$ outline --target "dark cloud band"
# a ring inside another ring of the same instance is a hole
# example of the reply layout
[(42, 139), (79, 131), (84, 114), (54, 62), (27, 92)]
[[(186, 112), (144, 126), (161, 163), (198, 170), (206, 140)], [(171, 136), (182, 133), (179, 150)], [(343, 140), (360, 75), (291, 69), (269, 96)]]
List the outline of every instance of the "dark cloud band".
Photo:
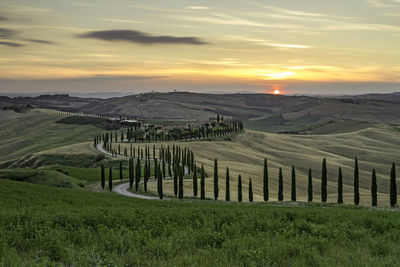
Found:
[(51, 41), (38, 39), (27, 39), (25, 40), (33, 43), (45, 44), (49, 44), (52, 45), (57, 43)]
[(14, 36), (17, 32), (17, 31), (9, 29), (10, 28), (0, 28), (0, 38), (6, 38)]
[(12, 47), (22, 47), (23, 45), (18, 43), (12, 42), (6, 42), (2, 41), (1, 43), (0, 41), (0, 45)]
[(109, 30), (107, 31), (93, 31), (89, 32), (79, 35), (80, 38), (90, 38), (102, 40), (107, 41), (124, 41), (133, 43), (144, 44), (182, 44), (199, 45), (203, 45), (208, 44), (197, 37), (186, 37), (164, 36), (152, 36), (148, 34), (142, 32), (131, 30)]

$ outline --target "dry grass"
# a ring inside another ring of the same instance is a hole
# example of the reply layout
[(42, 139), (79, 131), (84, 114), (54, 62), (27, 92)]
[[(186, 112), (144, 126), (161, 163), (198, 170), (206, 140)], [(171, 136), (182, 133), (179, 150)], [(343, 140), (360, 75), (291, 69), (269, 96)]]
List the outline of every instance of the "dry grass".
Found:
[[(337, 179), (338, 167), (341, 166), (344, 174), (344, 201), (348, 204), (353, 203), (353, 174), (354, 156), (358, 155), (360, 170), (360, 186), (361, 204), (370, 206), (370, 185), (372, 168), (376, 168), (378, 177), (379, 205), (388, 205), (389, 174), (391, 163), (399, 160), (398, 155), (400, 148), (400, 134), (396, 132), (377, 128), (369, 128), (364, 130), (346, 134), (324, 135), (308, 135), (304, 136), (271, 134), (247, 130), (244, 134), (239, 135), (231, 142), (222, 141), (214, 142), (194, 142), (178, 143), (183, 147), (188, 147), (194, 151), (196, 161), (198, 165), (204, 164), (205, 169), (212, 177), (213, 171), (213, 159), (217, 157), (219, 165), (219, 199), (225, 199), (225, 175), (226, 167), (229, 166), (231, 179), (231, 199), (236, 202), (237, 196), (237, 177), (241, 173), (243, 181), (243, 198), (247, 201), (248, 191), (248, 177), (253, 179), (254, 201), (262, 201), (262, 183), (263, 161), (264, 157), (268, 158), (270, 183), (270, 192), (271, 200), (277, 200), (278, 176), (279, 167), (283, 167), (284, 181), (284, 195), (286, 200), (290, 200), (291, 166), (296, 165), (297, 181), (297, 200), (306, 202), (307, 196), (307, 171), (310, 166), (313, 170), (314, 200), (320, 202), (320, 176), (322, 159), (327, 157), (328, 169), (328, 202), (336, 202), (337, 196)], [(206, 182), (207, 197), (213, 198), (213, 179), (209, 178)], [(192, 196), (192, 181), (186, 180), (184, 190), (186, 196)], [(173, 191), (172, 181), (165, 181), (164, 192), (170, 195)], [(150, 189), (155, 190), (157, 185), (151, 184)], [(172, 145), (172, 143), (163, 143), (163, 146)]]

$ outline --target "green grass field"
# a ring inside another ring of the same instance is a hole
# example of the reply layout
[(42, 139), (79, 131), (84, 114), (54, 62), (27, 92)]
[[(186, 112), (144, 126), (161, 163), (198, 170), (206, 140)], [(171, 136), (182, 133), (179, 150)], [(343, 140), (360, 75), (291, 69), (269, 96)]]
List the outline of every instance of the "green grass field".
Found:
[(64, 189), (0, 179), (0, 266), (35, 266), (52, 265), (81, 266), (272, 266), (396, 266), (400, 259), (400, 245), (398, 231), (400, 224), (400, 213), (371, 210), (364, 208), (310, 205), (303, 206), (277, 205), (218, 204), (212, 201), (196, 202), (187, 201), (183, 202), (173, 201), (164, 202), (133, 199), (111, 194), (88, 192), (72, 189)]

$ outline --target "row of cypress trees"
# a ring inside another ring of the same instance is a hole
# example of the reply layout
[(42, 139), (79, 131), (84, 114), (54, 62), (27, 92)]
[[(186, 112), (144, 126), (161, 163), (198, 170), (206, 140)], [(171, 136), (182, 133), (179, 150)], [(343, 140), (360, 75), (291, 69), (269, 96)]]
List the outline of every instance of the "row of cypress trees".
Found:
[[(179, 146), (173, 145), (172, 155), (168, 145), (168, 149), (161, 148), (159, 152), (160, 163), (159, 164), (155, 155), (155, 147), (153, 147), (153, 152), (154, 168), (155, 172), (154, 176), (158, 184), (158, 195), (163, 199), (162, 186), (162, 179), (166, 177), (165, 164), (167, 162), (169, 170), (169, 175), (173, 176), (174, 188), (174, 195), (178, 198), (183, 198), (183, 177), (185, 174), (185, 168), (193, 174), (193, 196), (198, 197), (198, 181), (197, 176), (200, 172), (200, 198), (205, 200), (205, 178), (204, 165), (199, 170), (195, 164), (193, 152), (187, 149), (182, 150)], [(141, 160), (137, 158), (136, 168), (134, 169), (133, 158), (129, 158), (129, 176), (130, 186), (133, 187), (133, 181), (136, 177), (135, 184), (136, 192), (138, 189), (141, 178)], [(393, 163), (391, 168), (390, 179), (390, 205), (393, 206), (397, 205), (397, 188), (395, 163)], [(321, 175), (321, 202), (327, 202), (327, 184), (328, 180), (326, 159), (324, 158), (322, 162)], [(358, 159), (356, 156), (354, 164), (354, 177), (353, 181), (354, 197), (354, 204), (358, 206), (360, 201), (359, 184), (359, 166)], [(269, 201), (269, 177), (267, 159), (264, 159), (263, 182), (263, 193), (264, 201)], [(373, 168), (371, 182), (371, 190), (372, 206), (378, 206), (377, 194), (378, 190), (376, 172)], [(144, 191), (147, 192), (147, 183), (150, 176), (150, 154), (149, 147), (145, 147), (146, 155), (144, 170)], [(338, 172), (337, 191), (337, 203), (343, 204), (343, 177), (342, 168), (339, 167)], [(219, 184), (218, 163), (217, 159), (214, 159), (214, 198), (216, 201), (219, 197)], [(296, 186), (296, 171), (294, 166), (292, 166), (291, 177), (291, 201), (297, 201)], [(279, 168), (278, 185), (278, 201), (284, 201), (283, 188), (283, 173), (282, 168)], [(309, 167), (308, 176), (308, 201), (313, 202), (313, 181), (312, 169)], [(225, 201), (230, 201), (231, 197), (230, 192), (230, 180), (229, 167), (226, 168)], [(242, 179), (239, 174), (238, 181), (238, 200), (242, 202)], [(249, 179), (249, 201), (253, 201), (253, 187), (251, 179)], [(104, 167), (103, 165), (101, 170), (102, 182), (102, 187), (105, 188)], [(109, 189), (112, 190), (112, 178), (109, 178)], [(122, 162), (120, 162), (120, 179), (122, 179)], [(112, 177), (111, 167), (109, 177)]]

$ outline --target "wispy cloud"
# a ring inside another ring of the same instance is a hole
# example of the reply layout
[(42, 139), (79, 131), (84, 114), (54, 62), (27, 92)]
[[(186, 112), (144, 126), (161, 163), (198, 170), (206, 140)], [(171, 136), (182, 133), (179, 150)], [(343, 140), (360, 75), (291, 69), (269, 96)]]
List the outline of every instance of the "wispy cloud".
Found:
[(45, 44), (53, 45), (57, 43), (51, 41), (38, 39), (25, 39), (25, 41), (32, 42), (32, 43)]
[(282, 24), (267, 24), (259, 22), (230, 15), (222, 13), (213, 13), (212, 16), (175, 16), (172, 18), (188, 21), (196, 22), (200, 22), (214, 24), (226, 25), (239, 26), (246, 26), (261, 27), (267, 28), (290, 29), (298, 29), (302, 27), (298, 25)]
[(23, 45), (19, 43), (12, 42), (8, 42), (2, 41), (1, 40), (0, 45), (12, 47), (22, 47)]
[(400, 0), (366, 0), (369, 5), (376, 8), (389, 8), (396, 7), (400, 8)]
[(101, 40), (106, 41), (123, 41), (132, 43), (143, 44), (180, 44), (201, 45), (208, 44), (197, 37), (180, 37), (164, 35), (162, 36), (153, 36), (143, 32), (131, 30), (109, 30), (107, 31), (91, 31), (80, 35), (77, 37), (84, 38), (89, 38)]
[(267, 43), (266, 45), (273, 47), (286, 48), (298, 48), (302, 49), (311, 48), (311, 46), (303, 45), (291, 44), (287, 44), (271, 43)]
[(138, 24), (142, 24), (145, 22), (136, 20), (121, 19), (107, 18), (103, 18), (105, 19), (101, 19), (105, 21), (115, 22), (124, 23)]
[(14, 36), (17, 32), (17, 31), (7, 28), (0, 28), (0, 38), (8, 38)]
[(206, 10), (210, 9), (209, 7), (201, 6), (190, 6), (186, 7), (186, 9), (197, 10)]

